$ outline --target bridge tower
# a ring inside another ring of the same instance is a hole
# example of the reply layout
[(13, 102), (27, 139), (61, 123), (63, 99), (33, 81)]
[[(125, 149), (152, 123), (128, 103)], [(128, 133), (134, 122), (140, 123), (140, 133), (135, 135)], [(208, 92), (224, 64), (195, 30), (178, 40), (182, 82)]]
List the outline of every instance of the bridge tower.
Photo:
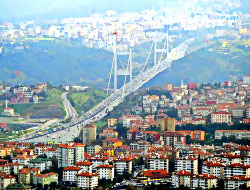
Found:
[(169, 35), (167, 30), (167, 34), (166, 34), (164, 47), (160, 49), (158, 48), (157, 47), (156, 32), (154, 32), (154, 65), (156, 65), (162, 60), (158, 60), (157, 62), (157, 54), (160, 53), (163, 55), (163, 53), (166, 53), (168, 57), (169, 53)]
[[(114, 33), (115, 41), (114, 39), (113, 54), (114, 54), (113, 61), (109, 78), (107, 93), (107, 97), (108, 96), (111, 78), (112, 73), (114, 73), (113, 76), (114, 81), (113, 88), (114, 92), (116, 92), (118, 88), (118, 77), (121, 76), (125, 76), (124, 84), (124, 86), (127, 80), (127, 76), (129, 76), (129, 81), (132, 84), (133, 74), (133, 69), (132, 52), (132, 47), (129, 48), (129, 52), (117, 52), (117, 33)], [(118, 54), (121, 55), (128, 55), (128, 61), (127, 65), (126, 70), (118, 68)]]

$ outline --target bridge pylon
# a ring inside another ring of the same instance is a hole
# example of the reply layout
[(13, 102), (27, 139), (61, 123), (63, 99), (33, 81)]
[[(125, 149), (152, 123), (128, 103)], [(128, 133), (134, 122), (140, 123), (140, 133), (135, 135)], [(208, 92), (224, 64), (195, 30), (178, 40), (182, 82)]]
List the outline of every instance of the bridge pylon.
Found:
[(154, 65), (156, 65), (162, 60), (157, 60), (157, 54), (159, 53), (164, 54), (162, 53), (166, 53), (168, 57), (169, 53), (169, 37), (168, 30), (165, 38), (165, 40), (166, 42), (163, 48), (159, 49), (161, 48), (157, 48), (157, 39), (156, 32), (154, 32)]
[[(113, 51), (113, 61), (110, 73), (108, 85), (107, 92), (107, 97), (108, 95), (110, 90), (113, 90), (115, 93), (118, 89), (118, 77), (121, 76), (125, 76), (124, 82), (124, 86), (127, 81), (127, 76), (129, 76), (129, 82), (131, 82), (131, 86), (134, 86), (132, 85), (133, 75), (133, 69), (132, 52), (132, 47), (128, 48), (130, 49), (129, 52), (119, 52), (119, 54), (126, 55), (128, 55), (128, 60), (127, 64), (126, 69), (119, 69), (118, 66), (118, 60), (117, 43), (117, 33), (113, 33), (115, 34), (115, 37)], [(113, 72), (113, 81), (114, 81), (113, 85), (113, 89), (110, 89), (110, 83), (112, 75)]]

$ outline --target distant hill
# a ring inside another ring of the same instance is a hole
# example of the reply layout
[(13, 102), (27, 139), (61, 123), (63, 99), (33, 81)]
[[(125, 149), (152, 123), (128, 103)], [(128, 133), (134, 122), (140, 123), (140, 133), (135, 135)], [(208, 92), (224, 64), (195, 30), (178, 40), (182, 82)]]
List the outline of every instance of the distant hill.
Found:
[[(9, 47), (5, 48), (4, 56), (0, 56), (0, 80), (4, 80), (10, 83), (23, 83), (32, 84), (37, 82), (48, 81), (54, 85), (67, 84), (74, 84), (89, 85), (95, 87), (106, 88), (112, 61), (112, 53), (103, 50), (91, 49), (83, 47), (77, 43), (43, 41), (41, 42), (25, 42), (30, 48), (22, 50), (15, 49), (15, 47)], [(245, 49), (244, 44), (250, 42), (244, 41), (235, 43), (228, 43), (227, 47), (222, 48), (219, 42), (212, 44), (207, 48), (202, 48), (192, 53), (181, 60), (174, 62), (172, 67), (168, 70), (161, 73), (149, 82), (146, 86), (152, 86), (161, 85), (168, 82), (179, 84), (182, 79), (185, 82), (192, 82), (203, 83), (227, 80), (228, 79), (239, 78), (243, 75), (249, 73), (250, 69), (250, 58), (249, 49)], [(138, 70), (146, 58), (146, 54), (149, 48), (147, 44), (142, 47), (135, 50), (134, 61)], [(119, 63), (124, 59), (125, 58), (119, 58)]]
[(6, 47), (4, 51), (4, 56), (0, 56), (0, 79), (10, 83), (26, 83), (31, 84), (43, 81), (47, 81), (55, 85), (64, 84), (90, 84), (94, 86), (101, 86), (106, 78), (108, 78), (112, 60), (112, 54), (106, 51), (86, 48), (77, 44), (71, 45), (69, 43), (46, 41), (42, 41), (40, 42), (28, 42), (23, 45), (30, 47), (23, 50), (18, 50), (14, 47)]

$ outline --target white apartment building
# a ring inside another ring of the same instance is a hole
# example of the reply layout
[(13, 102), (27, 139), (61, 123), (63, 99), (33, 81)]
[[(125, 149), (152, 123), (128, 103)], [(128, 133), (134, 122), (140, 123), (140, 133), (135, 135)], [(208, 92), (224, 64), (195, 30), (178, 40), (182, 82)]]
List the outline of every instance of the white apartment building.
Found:
[(58, 149), (56, 148), (47, 148), (47, 149), (44, 153), (47, 157), (48, 158), (58, 157)]
[(92, 162), (92, 168), (95, 172), (96, 168), (97, 167), (100, 165), (107, 165), (108, 163), (108, 157), (91, 157), (93, 158), (88, 158), (88, 160)]
[(98, 186), (98, 174), (94, 173), (90, 173), (86, 172), (87, 173), (82, 173), (77, 175), (76, 178), (77, 176), (77, 187), (84, 189), (92, 189)]
[(224, 168), (224, 178), (227, 178), (235, 176), (243, 176), (249, 178), (250, 178), (250, 165), (246, 165), (238, 163), (233, 164), (229, 165)]
[(40, 144), (36, 144), (34, 148), (34, 154), (37, 155), (43, 155), (47, 149), (48, 147), (48, 145), (39, 143)]
[(132, 158), (130, 157), (120, 157), (115, 159), (114, 158), (115, 171), (119, 174), (121, 175), (125, 173), (125, 172), (130, 173), (132, 172)]
[(58, 159), (58, 166), (59, 168), (62, 167), (72, 166), (75, 165), (76, 162), (84, 161), (84, 145), (79, 143), (75, 143), (73, 144), (60, 144), (58, 150), (58, 155), (57, 153)]
[(203, 162), (202, 167), (202, 173), (205, 174), (210, 174), (217, 177), (218, 178), (223, 178), (223, 173), (225, 165), (218, 162), (209, 161), (211, 162), (204, 161), (206, 162)]
[(67, 181), (73, 183), (77, 182), (77, 176), (80, 172), (81, 168), (80, 167), (68, 166), (70, 167), (65, 167), (63, 171), (63, 181)]
[(172, 179), (172, 185), (175, 187), (173, 188), (178, 188), (182, 185), (186, 187), (191, 187), (192, 179), (193, 174), (189, 172), (182, 170), (183, 171), (178, 171), (174, 173), (173, 172)]
[(172, 176), (172, 183), (175, 188), (179, 188), (182, 185), (191, 189), (195, 189), (199, 187), (200, 187), (203, 189), (210, 189), (217, 186), (217, 177), (209, 174), (205, 174), (195, 175), (189, 172), (183, 170), (181, 171), (175, 172)]
[(159, 154), (150, 154), (146, 156), (147, 169), (148, 168), (150, 170), (156, 170), (163, 169), (167, 171), (168, 173), (169, 169), (169, 160), (167, 156)]
[(211, 115), (211, 123), (223, 123), (230, 124), (232, 123), (231, 118), (231, 113), (229, 112), (224, 111), (220, 111), (218, 112), (213, 112)]
[(250, 182), (249, 178), (242, 176), (235, 176), (227, 178), (223, 181), (225, 181), (225, 190), (232, 190), (239, 189), (240, 186), (244, 184), (246, 184), (246, 187), (249, 188), (250, 186)]
[(250, 130), (216, 130), (215, 133), (215, 139), (219, 139), (218, 140), (222, 139), (223, 136), (227, 137), (234, 136), (237, 138), (235, 139), (249, 138), (250, 136)]
[(87, 172), (92, 173), (92, 162), (88, 161), (83, 161), (79, 162), (76, 162), (76, 166), (81, 168), (81, 172), (83, 173)]
[(183, 170), (189, 172), (193, 174), (198, 174), (198, 159), (196, 157), (188, 156), (186, 157), (184, 157), (176, 159), (175, 166), (175, 171), (179, 171)]
[(114, 177), (114, 166), (112, 165), (101, 165), (97, 167), (97, 172), (99, 176), (99, 179), (104, 179), (113, 181)]

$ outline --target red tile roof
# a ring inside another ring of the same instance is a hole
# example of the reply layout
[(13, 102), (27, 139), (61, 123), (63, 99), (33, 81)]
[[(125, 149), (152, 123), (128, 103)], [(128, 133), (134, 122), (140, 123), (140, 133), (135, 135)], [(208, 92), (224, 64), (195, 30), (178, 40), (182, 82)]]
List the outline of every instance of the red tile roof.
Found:
[(115, 166), (111, 165), (101, 165), (97, 166), (97, 168), (113, 168)]
[(249, 181), (250, 179), (250, 178), (248, 178), (244, 176), (231, 176), (233, 177), (229, 177), (224, 180), (228, 180), (241, 181)]
[(65, 171), (78, 171), (82, 169), (80, 167), (68, 166), (69, 167), (65, 167), (64, 170)]
[(92, 165), (92, 162), (88, 161), (82, 161), (80, 162), (76, 162), (76, 166), (88, 166)]
[(176, 171), (176, 175), (181, 176), (193, 176), (193, 174), (189, 172), (182, 170), (177, 172)]
[(76, 176), (87, 177), (98, 176), (98, 174), (97, 173), (93, 173), (85, 172), (86, 173), (81, 173)]
[(152, 170), (142, 171), (142, 175), (146, 177), (155, 178), (163, 178), (170, 177), (170, 176), (167, 172), (166, 170), (161, 169), (159, 170)]

